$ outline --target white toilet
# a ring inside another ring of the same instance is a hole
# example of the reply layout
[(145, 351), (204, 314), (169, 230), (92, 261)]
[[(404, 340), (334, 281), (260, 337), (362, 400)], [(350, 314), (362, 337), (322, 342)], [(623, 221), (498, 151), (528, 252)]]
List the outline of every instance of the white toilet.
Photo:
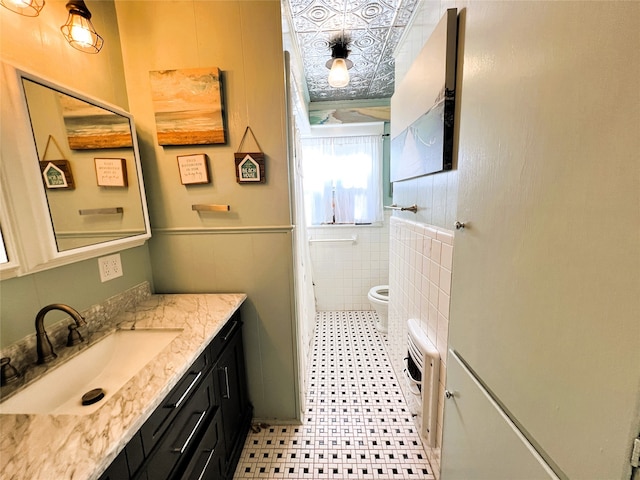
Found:
[(379, 285), (371, 288), (368, 293), (368, 298), (377, 315), (378, 321), (377, 319), (376, 326), (377, 330), (382, 333), (387, 333), (388, 329), (388, 312), (389, 290), (389, 285)]

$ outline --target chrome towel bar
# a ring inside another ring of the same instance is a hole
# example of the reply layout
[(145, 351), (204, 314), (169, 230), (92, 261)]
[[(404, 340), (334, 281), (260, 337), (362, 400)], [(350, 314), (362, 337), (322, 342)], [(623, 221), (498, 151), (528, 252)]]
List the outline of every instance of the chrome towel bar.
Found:
[(395, 205), (397, 204), (393, 204), (389, 206), (384, 206), (384, 208), (389, 209), (403, 211), (410, 211), (414, 213), (417, 213), (418, 208), (416, 203), (408, 207), (402, 207)]

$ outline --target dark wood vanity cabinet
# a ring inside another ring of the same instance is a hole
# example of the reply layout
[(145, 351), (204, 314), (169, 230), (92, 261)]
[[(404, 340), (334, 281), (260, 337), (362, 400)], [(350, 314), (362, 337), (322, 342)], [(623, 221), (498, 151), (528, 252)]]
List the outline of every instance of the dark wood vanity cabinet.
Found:
[(252, 418), (252, 408), (248, 400), (240, 317), (237, 311), (177, 384), (99, 479), (106, 480), (232, 480)]
[(227, 472), (227, 478), (231, 479), (241, 453), (246, 435), (240, 436), (235, 432), (242, 431), (250, 424), (251, 418), (246, 417), (253, 412), (247, 411), (248, 399), (243, 348), (241, 332), (241, 323), (230, 321), (220, 339), (226, 344), (225, 349), (217, 349), (221, 353), (216, 360), (215, 375), (220, 394), (220, 403), (225, 445)]

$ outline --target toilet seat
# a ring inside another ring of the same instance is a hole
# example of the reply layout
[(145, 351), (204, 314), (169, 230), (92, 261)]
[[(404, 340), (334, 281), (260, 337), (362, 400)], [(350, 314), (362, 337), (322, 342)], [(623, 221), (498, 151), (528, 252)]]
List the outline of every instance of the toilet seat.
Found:
[(370, 288), (369, 295), (370, 296), (377, 300), (384, 302), (388, 302), (389, 298), (388, 293), (389, 288), (388, 285), (381, 285)]

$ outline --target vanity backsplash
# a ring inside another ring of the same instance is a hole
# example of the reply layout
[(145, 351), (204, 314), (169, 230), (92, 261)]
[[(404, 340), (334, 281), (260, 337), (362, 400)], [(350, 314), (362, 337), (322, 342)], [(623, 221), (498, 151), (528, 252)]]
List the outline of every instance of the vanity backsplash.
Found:
[[(125, 291), (111, 297), (80, 312), (88, 324), (80, 330), (86, 343), (116, 328), (112, 320), (125, 311), (151, 296), (151, 290), (148, 282), (144, 282)], [(33, 333), (19, 341), (0, 350), (0, 357), (10, 357), (12, 366), (19, 372), (22, 381), (2, 387), (2, 397), (48, 370), (46, 365), (36, 365), (36, 336), (34, 327)], [(66, 353), (75, 353), (66, 347), (67, 337), (69, 333), (68, 326), (74, 322), (69, 317), (65, 318), (53, 324), (46, 326), (46, 332), (59, 358), (64, 358)]]

